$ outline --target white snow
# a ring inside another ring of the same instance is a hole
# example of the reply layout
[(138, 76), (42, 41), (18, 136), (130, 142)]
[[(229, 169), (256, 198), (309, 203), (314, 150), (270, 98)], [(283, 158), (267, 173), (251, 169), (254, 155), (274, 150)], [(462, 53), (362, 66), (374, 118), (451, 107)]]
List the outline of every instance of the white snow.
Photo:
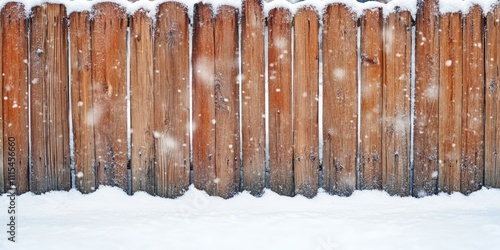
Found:
[[(500, 189), (483, 189), (468, 196), (460, 194), (432, 196), (423, 198), (392, 197), (381, 191), (357, 191), (350, 197), (339, 197), (321, 193), (313, 199), (284, 197), (267, 190), (262, 197), (256, 198), (245, 192), (229, 200), (210, 196), (191, 187), (185, 195), (176, 199), (168, 199), (153, 197), (140, 191), (131, 197), (117, 188), (101, 187), (94, 193), (85, 196), (74, 190), (67, 192), (50, 192), (43, 195), (25, 194), (18, 197), (17, 243), (7, 242), (7, 233), (2, 233), (0, 239), (0, 249), (222, 249), (309, 249), (313, 250), (346, 249), (496, 249), (500, 243)], [(4, 194), (0, 199), (0, 224), (7, 230), (7, 209), (8, 197)]]

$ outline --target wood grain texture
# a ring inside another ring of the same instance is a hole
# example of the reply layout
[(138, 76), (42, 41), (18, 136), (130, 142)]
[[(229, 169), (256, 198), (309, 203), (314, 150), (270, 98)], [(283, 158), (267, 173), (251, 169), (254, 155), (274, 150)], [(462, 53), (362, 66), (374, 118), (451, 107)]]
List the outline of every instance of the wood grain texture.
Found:
[(435, 172), (435, 177), (438, 177), (438, 190), (450, 193), (460, 190), (460, 164), (461, 159), (460, 154), (462, 143), (462, 137), (461, 133), (462, 125), (462, 67), (463, 63), (462, 56), (462, 36), (461, 21), (462, 17), (460, 13), (447, 14), (442, 15), (440, 22), (441, 34), (440, 39), (440, 63), (439, 114), (439, 172)]
[(269, 103), (269, 134), (270, 180), (269, 178), (270, 189), (281, 195), (293, 196), (294, 188), (293, 156), (292, 105), (292, 36), (292, 16), (289, 10), (281, 8), (271, 9), (268, 18), (268, 59)]
[(149, 17), (147, 12), (140, 10), (130, 17), (130, 96), (131, 142), (131, 157), (130, 161), (131, 175), (131, 187), (132, 193), (139, 191), (144, 191), (150, 194), (155, 194), (155, 168), (154, 120), (154, 73), (153, 58), (154, 54), (153, 43), (153, 20)]
[(215, 90), (214, 94), (215, 98), (216, 136), (216, 159), (217, 195), (225, 198), (229, 198), (236, 194), (239, 190), (240, 174), (239, 105), (239, 88), (238, 79), (239, 69), (238, 46), (239, 41), (238, 36), (238, 19), (239, 13), (237, 9), (233, 7), (222, 5), (218, 10), (215, 21)]
[(190, 159), (189, 149), (190, 145), (189, 128), (189, 23), (186, 6), (178, 3), (166, 3), (161, 5), (158, 13), (155, 34), (155, 45), (154, 60), (155, 64), (154, 91), (154, 107), (155, 161), (156, 195), (173, 198), (182, 195), (189, 185)]
[(294, 49), (293, 106), (294, 117), (293, 120), (294, 177), (295, 185), (295, 194), (304, 196), (310, 198), (317, 194), (318, 186), (319, 154), (318, 108), (319, 92), (319, 21), (318, 16), (314, 8), (310, 7), (303, 7), (297, 11), (294, 17), (295, 30), (294, 31)]
[(494, 10), (488, 13), (486, 19), (486, 25), (487, 29), (486, 36), (486, 53), (485, 57), (486, 69), (485, 110), (485, 186), (500, 188), (500, 129), (500, 101), (500, 88), (498, 85), (500, 82), (500, 6), (497, 6)]
[(241, 24), (241, 50), (242, 98), (242, 147), (243, 189), (249, 191), (254, 195), (261, 195), (265, 186), (265, 96), (265, 66), (264, 21), (262, 0), (244, 0), (242, 9), (243, 9)]
[(484, 146), (485, 124), (484, 120), (485, 104), (485, 93), (484, 38), (484, 19), (482, 15), (482, 10), (480, 6), (476, 5), (470, 9), (468, 14), (464, 16), (462, 25), (463, 29), (463, 96), (462, 117), (461, 180), (461, 193), (468, 194), (479, 189), (483, 186), (484, 168)]
[[(1, 16), (3, 28), (2, 33), (2, 61), (3, 93), (3, 147), (8, 150), (4, 158), (4, 173), (6, 190), (11, 188), (11, 186), (15, 186), (17, 194), (21, 194), (29, 191), (29, 164), (28, 119), (28, 36), (27, 21), (25, 18), (25, 6), (20, 3), (10, 2), (5, 5), (1, 11)], [(15, 149), (11, 152), (9, 142), (15, 140)], [(7, 155), (12, 152), (13, 154)]]
[(382, 98), (383, 72), (383, 33), (383, 25), (384, 21), (381, 7), (369, 10), (365, 10), (364, 14), (361, 18), (361, 35), (360, 44), (361, 66), (361, 103), (360, 144), (361, 142), (359, 163), (360, 165), (360, 189), (382, 189), (382, 148)]
[(420, 197), (437, 193), (437, 178), (433, 177), (433, 173), (438, 172), (438, 127), (439, 83), (439, 13), (437, 0), (419, 0), (416, 18), (415, 59), (415, 117), (414, 140), (414, 166), (413, 195)]
[(92, 82), (92, 64), (90, 12), (74, 12), (70, 14), (70, 35), (71, 77), (72, 122), (73, 126), (74, 150), (75, 185), (78, 190), (83, 193), (88, 193), (94, 191), (97, 187), (96, 174), (96, 163), (94, 135), (95, 135), (92, 116), (94, 104), (93, 105)]
[(67, 190), (71, 189), (70, 171), (69, 126), (69, 101), (68, 42), (66, 10), (65, 5), (45, 3), (32, 9), (30, 40), (30, 67), (31, 99), (31, 144), (32, 164), (31, 191), (38, 194), (53, 190)]
[(410, 157), (411, 125), (411, 69), (412, 35), (411, 29), (412, 21), (411, 14), (407, 11), (397, 11), (388, 15), (384, 23), (384, 70), (383, 105), (382, 113), (383, 119), (382, 142), (382, 181), (384, 190), (393, 195), (407, 196), (410, 195), (411, 169)]
[(344, 196), (350, 195), (356, 188), (357, 131), (357, 35), (357, 20), (346, 6), (342, 4), (334, 4), (328, 6), (324, 15), (323, 24), (323, 124), (323, 187), (327, 192)]
[(127, 94), (126, 74), (127, 64), (126, 54), (127, 48), (127, 25), (128, 19), (124, 8), (116, 4), (107, 2), (96, 4), (93, 8), (93, 18), (91, 22), (92, 42), (92, 83), (93, 107), (90, 119), (95, 131), (95, 149), (97, 169), (97, 181), (99, 185), (117, 186), (127, 191), (127, 106), (126, 102)]
[(212, 13), (211, 6), (203, 3), (197, 3), (195, 7), (193, 30), (192, 72), (193, 98), (193, 166), (193, 179), (195, 187), (201, 190), (205, 190), (209, 195), (215, 195), (216, 191), (215, 152), (215, 127), (216, 123), (214, 90), (215, 80), (214, 72), (215, 68), (214, 63), (215, 52), (214, 29), (214, 21), (212, 18)]

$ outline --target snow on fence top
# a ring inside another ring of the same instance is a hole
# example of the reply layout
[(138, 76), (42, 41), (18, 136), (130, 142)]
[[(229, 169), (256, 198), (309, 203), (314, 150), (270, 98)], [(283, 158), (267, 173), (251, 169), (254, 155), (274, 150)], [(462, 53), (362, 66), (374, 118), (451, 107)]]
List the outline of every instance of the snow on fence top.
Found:
[[(140, 0), (133, 2), (125, 0), (33, 0), (18, 0), (14, 2), (23, 3), (26, 7), (26, 14), (30, 15), (32, 7), (38, 6), (44, 3), (52, 3), (65, 4), (68, 15), (74, 12), (91, 11), (94, 5), (103, 2), (111, 2), (116, 3), (126, 8), (128, 14), (132, 14), (141, 9), (147, 10), (151, 17), (155, 16), (159, 5), (166, 2), (178, 2), (184, 4), (188, 9), (189, 17), (193, 16), (194, 5), (199, 2), (208, 3), (216, 10), (223, 5), (227, 5), (235, 7), (241, 10), (242, 0), (144, 0)], [(319, 13), (323, 13), (326, 6), (330, 4), (339, 3), (344, 4), (349, 7), (355, 16), (361, 16), (366, 9), (382, 8), (385, 16), (394, 11), (399, 10), (404, 10), (409, 11), (414, 18), (417, 10), (417, 0), (394, 0), (386, 4), (373, 1), (362, 3), (355, 0), (308, 0), (297, 3), (291, 3), (286, 0), (274, 0), (270, 2), (263, 2), (264, 12), (266, 16), (271, 9), (276, 8), (285, 8), (290, 10), (293, 14), (300, 8), (306, 6), (310, 6), (316, 9)], [(484, 14), (488, 13), (492, 8), (498, 4), (498, 0), (440, 0), (439, 5), (440, 13), (458, 12), (467, 13), (473, 5), (479, 5), (482, 9)], [(0, 4), (0, 10), (7, 3), (11, 1), (3, 1)]]

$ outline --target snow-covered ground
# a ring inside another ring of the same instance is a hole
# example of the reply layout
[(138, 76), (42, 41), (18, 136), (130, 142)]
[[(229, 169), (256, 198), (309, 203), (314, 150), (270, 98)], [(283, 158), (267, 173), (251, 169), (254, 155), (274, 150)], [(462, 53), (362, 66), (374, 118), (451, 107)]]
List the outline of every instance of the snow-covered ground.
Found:
[(8, 242), (7, 229), (8, 217), (7, 213), (8, 197), (4, 195), (0, 197), (0, 249), (288, 249), (324, 250), (335, 249), (497, 249), (500, 245), (500, 189), (484, 189), (466, 197), (460, 194), (432, 196), (419, 199), (408, 197), (392, 197), (380, 191), (357, 191), (350, 197), (339, 197), (321, 193), (313, 199), (284, 197), (267, 190), (263, 197), (257, 198), (245, 193), (228, 200), (208, 196), (192, 187), (185, 195), (177, 199), (165, 199), (142, 193), (129, 196), (117, 188), (102, 187), (94, 193), (85, 196), (74, 190), (67, 192), (52, 192), (42, 195), (25, 194), (17, 197), (18, 214), (16, 243)]

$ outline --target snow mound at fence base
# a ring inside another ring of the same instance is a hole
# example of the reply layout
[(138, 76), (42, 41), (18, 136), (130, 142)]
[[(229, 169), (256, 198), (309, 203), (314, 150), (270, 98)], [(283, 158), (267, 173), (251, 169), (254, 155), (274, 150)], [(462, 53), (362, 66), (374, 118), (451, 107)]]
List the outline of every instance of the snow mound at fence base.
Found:
[[(95, 193), (84, 195), (75, 190), (50, 192), (43, 195), (25, 194), (18, 197), (18, 230), (16, 243), (8, 242), (6, 232), (0, 239), (0, 249), (219, 249), (406, 249), (496, 249), (500, 243), (500, 189), (484, 189), (467, 196), (457, 193), (450, 195), (443, 194), (418, 199), (409, 197), (392, 197), (381, 191), (357, 191), (350, 197), (339, 197), (321, 193), (313, 199), (283, 197), (268, 190), (258, 199), (244, 192), (229, 200), (209, 196), (191, 186), (184, 196), (176, 199), (164, 199), (139, 192), (132, 196), (128, 196), (118, 188), (101, 187)], [(0, 199), (0, 225), (6, 225), (8, 197), (4, 194)]]

